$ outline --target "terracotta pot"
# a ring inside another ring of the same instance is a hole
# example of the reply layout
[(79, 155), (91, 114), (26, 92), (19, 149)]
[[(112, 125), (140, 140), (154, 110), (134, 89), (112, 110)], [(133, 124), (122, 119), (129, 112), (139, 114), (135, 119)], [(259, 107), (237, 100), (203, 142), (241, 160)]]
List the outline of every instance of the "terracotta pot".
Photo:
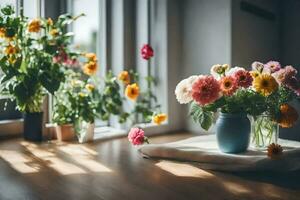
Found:
[(60, 125), (56, 126), (56, 134), (58, 141), (70, 141), (75, 139), (75, 133), (74, 128), (72, 124), (67, 124), (63, 125)]

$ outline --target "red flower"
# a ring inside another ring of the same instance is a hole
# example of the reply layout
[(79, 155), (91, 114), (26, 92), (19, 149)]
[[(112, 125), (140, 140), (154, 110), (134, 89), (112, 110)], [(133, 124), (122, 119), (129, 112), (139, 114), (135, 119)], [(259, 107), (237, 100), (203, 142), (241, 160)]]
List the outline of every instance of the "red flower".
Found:
[(145, 44), (142, 48), (141, 50), (141, 54), (143, 59), (148, 60), (152, 57), (154, 56), (154, 52), (152, 48), (149, 44)]
[(251, 75), (248, 71), (244, 70), (239, 70), (233, 74), (234, 77), (237, 81), (238, 86), (246, 88), (250, 87), (252, 84), (253, 79)]

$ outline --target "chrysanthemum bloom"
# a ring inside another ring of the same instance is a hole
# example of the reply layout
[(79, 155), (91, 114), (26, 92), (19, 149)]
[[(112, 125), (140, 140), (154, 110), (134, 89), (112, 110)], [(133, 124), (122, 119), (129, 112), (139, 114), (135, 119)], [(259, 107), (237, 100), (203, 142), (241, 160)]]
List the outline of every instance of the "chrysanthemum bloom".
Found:
[(275, 61), (270, 61), (264, 65), (265, 68), (269, 68), (271, 71), (271, 73), (273, 73), (280, 70), (281, 68), (281, 66), (279, 62)]
[(194, 82), (198, 77), (198, 76), (193, 75), (195, 76), (190, 76), (190, 77), (179, 82), (176, 87), (175, 92), (176, 98), (180, 104), (186, 104), (192, 101), (193, 100), (192, 95), (192, 86)]
[(231, 76), (225, 76), (227, 77), (222, 77), (220, 81), (219, 80), (220, 84), (220, 88), (222, 92), (225, 96), (230, 96), (238, 89), (236, 79)]
[(95, 74), (97, 70), (97, 63), (92, 61), (87, 63), (86, 63), (83, 68), (83, 72), (88, 75), (90, 76), (91, 75)]
[(97, 57), (95, 53), (86, 53), (85, 56), (89, 61), (97, 62)]
[(1, 29), (0, 27), (0, 38), (4, 38), (6, 34), (6, 29), (2, 27)]
[(251, 75), (253, 79), (259, 76), (261, 74), (257, 71), (250, 71), (250, 75)]
[(267, 153), (268, 157), (272, 158), (270, 159), (275, 159), (279, 157), (282, 153), (283, 151), (283, 147), (282, 149), (281, 145), (273, 143), (269, 145), (267, 149)]
[(201, 105), (205, 105), (211, 103), (212, 103), (220, 97), (220, 93), (221, 91), (219, 82), (212, 76), (210, 75), (206, 76), (202, 76), (198, 77), (195, 81), (192, 86), (192, 96), (195, 101), (199, 104)]
[(17, 52), (17, 48), (16, 47), (11, 45), (10, 43), (5, 49), (5, 54), (8, 55), (12, 55), (16, 53)]
[(278, 84), (274, 78), (274, 77), (269, 74), (262, 74), (260, 75), (254, 79), (253, 84), (253, 86), (258, 93), (260, 93), (265, 96), (268, 96), (276, 90), (277, 90), (278, 86)]
[(159, 114), (154, 115), (152, 119), (153, 123), (157, 124), (158, 125), (159, 125), (167, 119), (167, 115), (163, 113)]
[(141, 49), (141, 54), (143, 59), (148, 60), (152, 57), (154, 56), (154, 52), (152, 48), (149, 44), (145, 44)]
[(261, 73), (264, 67), (264, 64), (260, 62), (256, 61), (254, 62), (253, 62), (251, 66), (252, 68), (252, 70), (257, 71)]
[(280, 117), (278, 121), (279, 125), (283, 128), (289, 128), (291, 127), (295, 124), (298, 119), (298, 114), (296, 110), (291, 106), (287, 104), (284, 104), (280, 106)]
[(51, 36), (55, 37), (59, 35), (59, 31), (57, 29), (53, 29), (49, 32)]
[(131, 100), (135, 101), (139, 95), (139, 86), (135, 83), (127, 85), (126, 89), (125, 90), (125, 95)]
[(126, 85), (130, 84), (130, 76), (128, 72), (129, 71), (123, 71), (118, 75), (118, 79), (124, 83)]
[(251, 86), (252, 84), (253, 79), (250, 73), (247, 71), (243, 69), (241, 70), (239, 70), (234, 73), (233, 76), (236, 80), (237, 81), (237, 85), (240, 87), (242, 87), (247, 88)]
[(92, 91), (96, 88), (95, 87), (93, 84), (86, 84), (85, 88), (89, 91), (91, 92)]
[(47, 25), (52, 26), (53, 24), (53, 20), (50, 18), (48, 18), (47, 21)]
[(131, 128), (130, 132), (128, 134), (128, 138), (129, 142), (130, 142), (134, 145), (141, 145), (145, 143), (145, 142), (148, 143), (148, 140), (146, 136), (145, 138), (144, 131), (142, 129), (138, 128)]
[(36, 32), (36, 33), (40, 31), (41, 27), (41, 23), (39, 19), (34, 19), (29, 23), (28, 27), (28, 31), (31, 32)]
[(285, 68), (281, 69), (278, 71), (272, 74), (273, 76), (280, 85), (283, 85), (293, 90), (297, 93), (297, 92), (300, 86), (298, 79), (296, 77), (297, 71), (294, 67), (290, 66), (286, 66)]

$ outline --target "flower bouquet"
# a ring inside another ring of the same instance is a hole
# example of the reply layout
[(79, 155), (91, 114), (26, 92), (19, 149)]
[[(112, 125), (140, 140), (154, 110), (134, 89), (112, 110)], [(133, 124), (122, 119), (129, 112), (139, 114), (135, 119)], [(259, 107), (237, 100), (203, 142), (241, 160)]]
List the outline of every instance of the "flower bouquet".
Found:
[[(217, 140), (220, 148), (223, 152), (234, 153), (245, 151), (248, 147), (250, 139), (251, 126), (247, 115), (253, 116), (255, 124), (257, 118), (262, 115), (267, 115), (269, 122), (273, 122), (283, 127), (292, 126), (296, 121), (298, 116), (295, 110), (287, 103), (297, 97), (299, 86), (298, 81), (295, 76), (297, 71), (290, 65), (282, 69), (278, 63), (272, 61), (265, 65), (258, 62), (253, 62), (251, 71), (238, 67), (231, 68), (226, 64), (212, 66), (210, 75), (206, 75), (192, 76), (181, 81), (177, 86), (175, 92), (177, 100), (182, 104), (191, 104), (190, 114), (194, 120), (199, 123), (203, 129), (208, 130), (211, 126), (216, 116), (218, 116), (216, 124), (216, 130)], [(258, 131), (253, 130), (253, 138), (257, 137)], [(274, 63), (278, 64), (273, 67)]]

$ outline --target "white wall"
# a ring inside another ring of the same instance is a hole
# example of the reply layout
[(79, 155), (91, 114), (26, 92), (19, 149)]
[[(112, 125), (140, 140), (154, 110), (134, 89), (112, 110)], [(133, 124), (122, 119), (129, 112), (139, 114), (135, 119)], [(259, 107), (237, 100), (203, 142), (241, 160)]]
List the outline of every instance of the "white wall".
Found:
[[(223, 1), (215, 0), (186, 0), (181, 2), (183, 11), (182, 16), (183, 20), (182, 47), (182, 65), (180, 71), (179, 71), (181, 79), (194, 74), (198, 74), (209, 73), (210, 68), (213, 64), (220, 63), (230, 63), (231, 55), (231, 0), (221, 0)], [(189, 131), (201, 133), (201, 129), (199, 125), (194, 123), (188, 116), (187, 111), (181, 114), (182, 118), (186, 121), (186, 127)]]

